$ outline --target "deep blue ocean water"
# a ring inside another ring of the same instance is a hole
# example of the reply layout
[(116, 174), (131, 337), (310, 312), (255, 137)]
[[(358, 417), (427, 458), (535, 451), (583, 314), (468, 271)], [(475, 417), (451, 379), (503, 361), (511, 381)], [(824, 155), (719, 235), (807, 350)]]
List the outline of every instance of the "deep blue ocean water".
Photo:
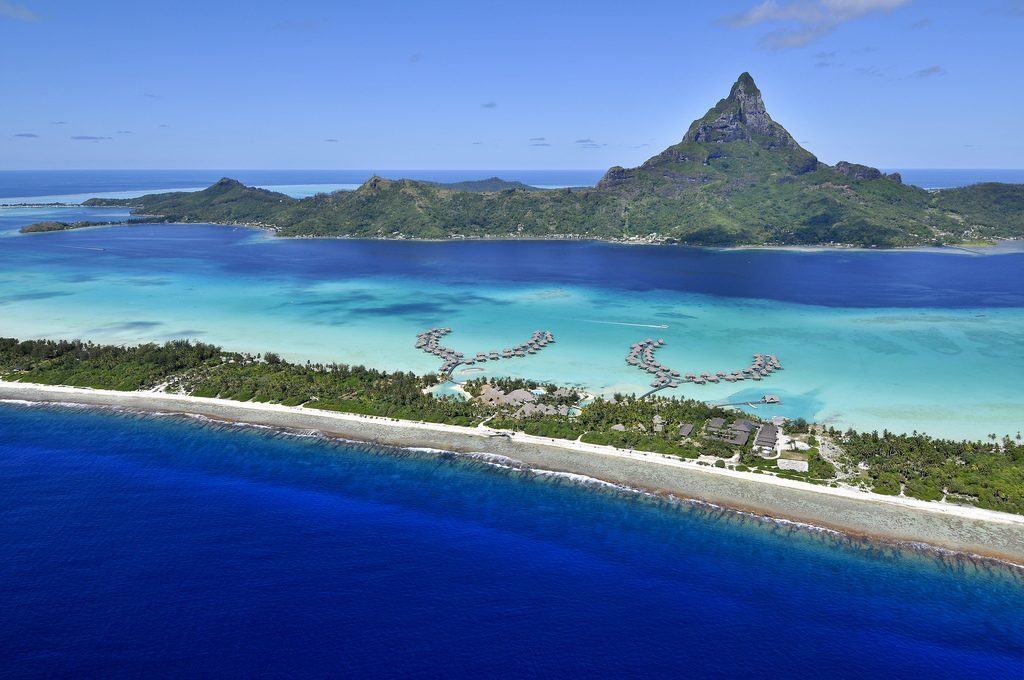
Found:
[(1024, 668), (1024, 575), (1000, 567), (882, 547), (693, 506), (668, 504), (434, 455), (391, 452), (182, 419), (4, 404), (0, 409), (0, 670), (5, 677), (244, 676), (589, 676), (1018, 678)]

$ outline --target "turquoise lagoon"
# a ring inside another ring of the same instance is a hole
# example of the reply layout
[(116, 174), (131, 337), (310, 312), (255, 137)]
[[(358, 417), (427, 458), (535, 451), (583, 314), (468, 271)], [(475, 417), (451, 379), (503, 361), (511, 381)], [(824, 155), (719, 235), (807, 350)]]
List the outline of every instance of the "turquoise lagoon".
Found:
[(781, 406), (759, 406), (758, 414), (803, 417), (840, 426), (974, 438), (1015, 433), (1024, 425), (1024, 250), (1008, 247), (988, 256), (942, 252), (726, 251), (571, 242), (477, 242), (435, 243), (278, 239), (258, 230), (207, 225), (147, 225), (28, 235), (16, 234), (18, 227), (40, 219), (118, 219), (124, 211), (77, 208), (8, 208), (0, 211), (0, 335), (21, 337), (83, 337), (100, 342), (131, 343), (189, 337), (251, 352), (275, 351), (293, 360), (349, 363), (422, 372), (436, 370), (437, 361), (413, 347), (415, 333), (433, 325), (451, 326), (450, 345), (466, 353), (503, 348), (541, 328), (554, 330), (557, 344), (534, 357), (485, 364), (483, 371), (462, 371), (456, 376), (513, 375), (577, 385), (599, 394), (646, 391), (647, 375), (623, 363), (629, 344), (650, 336), (667, 340), (658, 357), (681, 372), (733, 370), (746, 365), (754, 352), (776, 353), (786, 369), (763, 381), (687, 387), (668, 392), (722, 403), (755, 400), (768, 392), (782, 397)]

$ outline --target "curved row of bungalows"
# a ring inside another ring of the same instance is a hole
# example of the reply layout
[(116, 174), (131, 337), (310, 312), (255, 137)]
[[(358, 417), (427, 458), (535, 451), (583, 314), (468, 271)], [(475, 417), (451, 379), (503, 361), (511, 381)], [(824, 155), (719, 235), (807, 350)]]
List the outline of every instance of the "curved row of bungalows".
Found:
[(659, 389), (670, 387), (678, 387), (683, 381), (681, 374), (656, 360), (654, 356), (654, 351), (665, 344), (664, 339), (649, 339), (632, 345), (626, 359), (626, 363), (635, 366), (655, 376), (654, 380), (650, 384), (652, 388)]
[(464, 360), (464, 354), (441, 345), (439, 341), (441, 337), (451, 332), (451, 328), (446, 327), (442, 328), (432, 328), (417, 335), (416, 347), (443, 360), (442, 366), (439, 370), (441, 374), (448, 374)]
[(495, 350), (488, 352), (479, 352), (464, 362), (468, 365), (485, 362), (489, 360), (494, 361), (504, 358), (520, 358), (537, 353), (548, 345), (555, 342), (553, 333), (549, 331), (536, 330), (528, 341), (514, 346), (505, 348), (501, 351)]
[(529, 340), (513, 347), (506, 348), (501, 351), (479, 352), (469, 358), (465, 357), (463, 353), (455, 351), (440, 344), (440, 338), (451, 332), (451, 328), (447, 327), (431, 328), (417, 335), (416, 348), (442, 358), (444, 362), (440, 370), (441, 374), (448, 374), (457, 366), (461, 364), (472, 365), (490, 360), (498, 360), (502, 358), (524, 357), (530, 354), (535, 354), (548, 345), (554, 343), (555, 339), (552, 332), (539, 330), (535, 331)]
[(695, 384), (716, 383), (720, 381), (735, 382), (749, 379), (759, 381), (776, 370), (782, 370), (782, 365), (774, 355), (755, 354), (752, 363), (748, 366), (740, 370), (731, 372), (719, 371), (715, 373), (687, 374), (686, 380)]
[(654, 356), (655, 350), (666, 344), (663, 339), (647, 339), (632, 345), (625, 359), (626, 363), (637, 367), (655, 376), (654, 380), (650, 383), (652, 388), (659, 389), (670, 387), (677, 387), (684, 382), (688, 382), (700, 385), (705, 383), (734, 382), (750, 379), (756, 381), (768, 376), (774, 371), (783, 369), (776, 355), (755, 354), (752, 363), (746, 368), (734, 372), (719, 371), (712, 373), (689, 373), (684, 376), (657, 361)]

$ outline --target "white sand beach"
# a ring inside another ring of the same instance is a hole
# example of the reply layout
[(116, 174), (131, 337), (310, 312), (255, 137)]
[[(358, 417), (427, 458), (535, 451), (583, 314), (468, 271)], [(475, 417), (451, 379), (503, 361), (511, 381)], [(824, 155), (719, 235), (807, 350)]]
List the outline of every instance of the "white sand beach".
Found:
[(308, 408), (151, 392), (125, 392), (0, 381), (0, 399), (124, 408), (146, 412), (175, 413), (291, 430), (314, 430), (329, 436), (401, 447), (426, 447), (465, 453), (482, 452), (508, 457), (534, 469), (581, 475), (666, 496), (707, 502), (741, 511), (823, 527), (858, 536), (872, 537), (892, 542), (909, 542), (1001, 560), (1024, 566), (1024, 516), (964, 506), (868, 493), (849, 488), (835, 488), (761, 474), (716, 468), (658, 454), (494, 430), (485, 426), (468, 427), (349, 414)]

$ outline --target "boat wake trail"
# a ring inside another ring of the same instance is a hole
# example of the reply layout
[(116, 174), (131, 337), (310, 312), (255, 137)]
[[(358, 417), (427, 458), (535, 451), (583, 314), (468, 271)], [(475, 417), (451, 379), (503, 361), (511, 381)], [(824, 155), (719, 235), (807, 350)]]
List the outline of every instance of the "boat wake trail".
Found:
[(576, 321), (590, 323), (636, 327), (664, 329), (669, 328), (668, 324), (649, 324), (637, 323), (621, 322), (598, 320), (576, 319)]

